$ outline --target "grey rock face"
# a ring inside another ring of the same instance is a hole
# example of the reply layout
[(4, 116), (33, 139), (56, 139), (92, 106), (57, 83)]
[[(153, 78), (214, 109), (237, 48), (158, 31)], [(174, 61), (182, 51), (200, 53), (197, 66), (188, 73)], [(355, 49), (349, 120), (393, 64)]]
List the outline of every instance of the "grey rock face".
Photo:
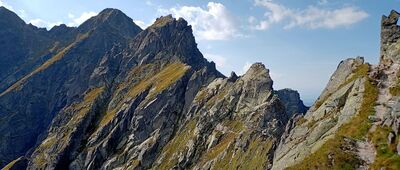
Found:
[[(133, 167), (150, 168), (160, 150), (167, 142), (179, 126), (184, 110), (188, 109), (199, 89), (221, 75), (215, 68), (214, 64), (208, 63), (197, 49), (191, 29), (184, 20), (176, 20), (172, 18), (161, 18), (152, 26), (134, 36), (124, 27), (119, 31), (109, 25), (114, 22), (123, 23), (133, 23), (118, 11), (106, 9), (97, 16), (90, 19), (76, 29), (80, 31), (89, 30), (89, 34), (72, 45), (61, 59), (45, 68), (39, 73), (28, 76), (21, 84), (25, 85), (19, 90), (9, 89), (0, 99), (7, 108), (11, 102), (11, 98), (15, 96), (24, 96), (28, 93), (37, 94), (36, 90), (27, 88), (37, 87), (36, 83), (43, 83), (43, 79), (54, 77), (64, 78), (61, 80), (49, 81), (47, 86), (51, 87), (55, 86), (64, 90), (66, 93), (59, 93), (53, 98), (46, 100), (63, 101), (44, 121), (36, 112), (31, 114), (42, 121), (42, 128), (24, 124), (26, 128), (37, 133), (24, 138), (38, 139), (33, 149), (27, 169), (58, 169), (64, 167), (68, 167), (72, 169), (93, 168), (102, 168), (106, 169), (117, 168), (132, 168), (131, 163), (139, 160), (140, 164)], [(12, 128), (20, 124), (3, 124), (3, 128)], [(22, 114), (17, 114), (18, 119), (25, 121)], [(64, 71), (64, 76), (52, 74)], [(45, 96), (37, 95), (40, 102)], [(46, 121), (51, 121), (51, 125), (47, 128)], [(43, 94), (51, 94), (55, 91), (48, 91)], [(30, 102), (30, 98), (19, 102)], [(22, 113), (29, 108), (21, 108)], [(85, 27), (94, 23), (94, 27)], [(111, 37), (107, 37), (111, 33), (115, 33)], [(37, 132), (43, 135), (39, 138)], [(90, 49), (89, 53), (82, 53)], [(76, 63), (77, 58), (82, 61)], [(22, 133), (15, 131), (11, 133)], [(12, 103), (16, 105), (21, 103)]]
[(276, 92), (276, 93), (286, 109), (286, 111), (289, 115), (289, 117), (292, 117), (292, 115), (297, 114), (305, 114), (309, 108), (304, 105), (302, 99), (301, 101), (300, 96), (298, 92), (294, 90), (290, 89), (282, 89), (277, 91)]
[(14, 13), (3, 7), (0, 7), (0, 78), (0, 93), (14, 83), (23, 76), (31, 71), (50, 57), (51, 53), (51, 49), (56, 41), (56, 39), (52, 39), (49, 34), (47, 34), (45, 30), (37, 28), (31, 25), (28, 25)]
[[(275, 152), (274, 162), (272, 169), (283, 169), (294, 165), (299, 162), (312, 153), (317, 151), (326, 141), (334, 136), (340, 126), (350, 121), (352, 117), (356, 115), (361, 106), (361, 102), (363, 97), (364, 87), (363, 79), (358, 79), (350, 83), (339, 89), (328, 97), (319, 108), (314, 111), (308, 111), (303, 118), (296, 118), (295, 125), (289, 123), (286, 134), (283, 136), (281, 141)], [(342, 100), (346, 102), (337, 102)]]
[[(45, 130), (52, 120), (61, 109), (77, 101), (79, 97), (89, 88), (89, 83), (90, 76), (102, 57), (117, 43), (124, 44), (129, 37), (123, 30), (107, 30), (111, 32), (117, 32), (119, 33), (110, 35), (94, 28), (77, 34), (73, 41), (68, 44), (55, 49), (47, 61), (33, 69), (27, 74), (22, 77), (0, 95), (0, 114), (4, 123), (0, 124), (1, 137), (0, 138), (0, 158), (2, 167), (7, 162), (25, 154), (31, 147), (35, 146), (37, 140), (41, 141), (40, 135), (45, 135)], [(20, 147), (10, 148), (12, 144)], [(53, 48), (52, 44), (46, 47), (47, 48)], [(50, 32), (44, 32), (43, 34), (50, 34)], [(21, 134), (16, 136), (14, 134)]]
[(351, 58), (341, 61), (336, 70), (330, 78), (327, 85), (326, 85), (325, 89), (324, 89), (314, 105), (309, 109), (312, 110), (312, 111), (316, 109), (317, 103), (321, 103), (328, 96), (333, 93), (338, 89), (340, 85), (344, 83), (357, 68), (363, 64), (364, 64), (364, 58), (362, 57), (358, 57), (356, 58)]
[(398, 64), (399, 59), (394, 55), (387, 54), (389, 50), (387, 49), (392, 45), (397, 42), (400, 37), (400, 26), (397, 25), (398, 20), (400, 16), (400, 15), (397, 11), (392, 10), (389, 16), (382, 16), (381, 29), (381, 63), (386, 63), (390, 64), (390, 62), (397, 62)]
[[(298, 92), (288, 89), (274, 91), (269, 71), (262, 63), (254, 63), (242, 77), (233, 73), (227, 78), (217, 71), (213, 62), (208, 62), (198, 50), (191, 28), (185, 20), (166, 16), (158, 18), (152, 26), (142, 30), (120, 11), (115, 9), (106, 9), (77, 28), (70, 28), (64, 25), (57, 26), (48, 31), (29, 26), (17, 19), (15, 14), (0, 7), (0, 23), (11, 18), (12, 22), (5, 26), (0, 25), (0, 34), (15, 33), (16, 37), (0, 38), (0, 42), (22, 37), (19, 46), (24, 50), (17, 56), (32, 55), (40, 49), (32, 49), (29, 35), (43, 41), (39, 57), (33, 57), (37, 62), (21, 59), (30, 66), (24, 71), (18, 73), (8, 68), (5, 80), (9, 83), (0, 93), (0, 166), (22, 169), (205, 169), (281, 169), (295, 165), (318, 150), (326, 141), (335, 137), (338, 129), (358, 115), (365, 95), (367, 77), (354, 77), (361, 66), (373, 77), (377, 77), (395, 70), (378, 70), (385, 68), (366, 65), (362, 57), (346, 60), (340, 63), (317, 102), (310, 110), (301, 101)], [(376, 161), (372, 143), (346, 138), (343, 147), (350, 152), (358, 153), (360, 158), (367, 162), (366, 167)], [(371, 119), (386, 125), (394, 131), (384, 138), (389, 140), (390, 145), (396, 145), (399, 124), (398, 113), (395, 106), (390, 105), (392, 110), (381, 115), (371, 115)], [(388, 31), (384, 36), (387, 40), (386, 55), (393, 60), (397, 47), (388, 42), (397, 42), (395, 33)], [(397, 13), (392, 13), (383, 23), (385, 29), (396, 30)], [(334, 155), (328, 154), (329, 164), (335, 164)], [(383, 82), (382, 87), (393, 85), (392, 77), (391, 81)], [(10, 149), (11, 144), (21, 147)], [(12, 32), (11, 27), (19, 31)]]
[[(397, 91), (399, 79), (399, 44), (398, 40), (400, 31), (397, 22), (400, 15), (393, 10), (390, 15), (382, 17), (381, 50), (381, 59), (379, 65), (375, 66), (364, 64), (363, 58), (349, 59), (341, 62), (317, 101), (303, 117), (297, 115), (290, 120), (276, 150), (272, 169), (283, 169), (287, 168), (296, 169), (305, 167), (322, 169), (327, 168), (333, 168), (341, 162), (334, 158), (342, 153), (349, 154), (354, 161), (347, 162), (349, 166), (358, 169), (397, 169), (396, 165), (385, 161), (391, 159), (396, 159), (396, 147), (399, 126), (398, 117), (399, 95)], [(369, 102), (368, 106), (360, 103)], [(348, 158), (341, 156), (339, 160)], [(364, 122), (370, 122), (370, 124), (361, 124)], [(353, 132), (350, 136), (347, 132)], [(330, 141), (329, 145), (323, 145)], [(335, 151), (334, 147), (340, 151)], [(390, 148), (385, 151), (385, 147)]]
[[(280, 135), (283, 133), (283, 128), (288, 119), (285, 109), (277, 97), (273, 94), (272, 81), (269, 75), (269, 71), (261, 63), (256, 63), (241, 77), (236, 80), (219, 78), (210, 83), (209, 85), (198, 93), (184, 121), (186, 125), (181, 127), (177, 134), (164, 148), (152, 167), (156, 169), (184, 168), (193, 167), (196, 169), (233, 169), (241, 166), (244, 168), (257, 167), (261, 168), (270, 166), (272, 162), (272, 153)], [(246, 161), (250, 161), (257, 157), (264, 158), (250, 166)], [(249, 157), (240, 155), (250, 155), (259, 148), (259, 155)], [(224, 164), (225, 161), (229, 162), (232, 160), (237, 160), (237, 164)]]

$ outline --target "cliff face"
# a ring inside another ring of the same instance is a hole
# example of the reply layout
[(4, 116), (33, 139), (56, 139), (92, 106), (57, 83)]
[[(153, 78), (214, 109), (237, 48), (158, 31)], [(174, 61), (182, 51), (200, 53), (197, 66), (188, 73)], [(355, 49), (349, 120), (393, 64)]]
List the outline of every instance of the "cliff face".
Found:
[[(286, 114), (286, 107), (305, 109), (297, 95), (292, 96), (288, 93), (284, 93), (286, 104), (282, 103), (272, 87), (269, 71), (260, 63), (254, 64), (244, 76), (239, 77), (234, 74), (227, 79), (215, 69), (215, 64), (204, 59), (197, 47), (191, 28), (183, 18), (176, 20), (170, 16), (160, 17), (148, 29), (142, 30), (134, 24), (132, 20), (120, 11), (115, 9), (106, 9), (76, 28), (70, 28), (63, 25), (57, 26), (48, 31), (27, 25), (14, 14), (2, 7), (4, 18), (14, 17), (15, 23), (0, 28), (19, 36), (23, 33), (11, 31), (10, 27), (22, 27), (29, 36), (35, 31), (46, 40), (38, 56), (24, 53), (29, 59), (19, 59), (18, 62), (29, 62), (31, 57), (41, 62), (26, 67), (24, 72), (14, 72), (13, 67), (22, 67), (20, 63), (15, 63), (5, 77), (13, 77), (0, 93), (1, 134), (0, 141), (0, 154), (1, 166), (8, 164), (5, 168), (34, 169), (109, 169), (120, 168), (127, 169), (210, 167), (228, 167), (227, 161), (238, 161), (230, 167), (238, 167), (247, 163), (247, 167), (271, 167), (273, 153), (290, 115)], [(19, 53), (0, 50), (12, 58), (1, 58), (6, 62), (16, 58)], [(0, 41), (10, 41), (16, 37), (4, 36)], [(259, 157), (252, 157), (252, 152), (260, 149)], [(32, 48), (28, 45), (21, 44), (22, 48)], [(23, 41), (34, 41), (24, 36)], [(48, 55), (44, 59), (41, 54)], [(224, 158), (225, 154), (232, 154)]]
[(273, 152), (278, 140), (284, 129), (283, 128), (288, 119), (285, 109), (272, 89), (272, 81), (269, 75), (269, 71), (261, 63), (255, 63), (242, 77), (236, 78), (220, 78), (216, 79), (198, 93), (190, 107), (189, 112), (185, 115), (184, 124), (177, 132), (174, 138), (169, 141), (167, 145), (163, 148), (153, 166), (154, 169), (188, 168), (201, 169), (234, 169), (238, 168), (255, 169), (271, 167)]
[(365, 63), (362, 57), (341, 61), (316, 103), (309, 110), (301, 101), (298, 92), (289, 89), (275, 90), (267, 68), (262, 63), (254, 63), (242, 77), (232, 73), (230, 77), (225, 77), (215, 69), (215, 64), (206, 60), (197, 48), (191, 27), (184, 19), (176, 19), (171, 16), (160, 17), (150, 26), (144, 30), (135, 25), (132, 20), (117, 9), (106, 9), (76, 28), (70, 28), (64, 25), (57, 26), (48, 31), (26, 24), (13, 13), (4, 8), (0, 8), (0, 35), (0, 42), (8, 42), (15, 39), (15, 44), (0, 43), (1, 79), (0, 96), (0, 166), (6, 169), (286, 169), (332, 169), (379, 168), (399, 169), (400, 155), (399, 130), (400, 82), (399, 77), (400, 51), (398, 13), (394, 11), (382, 20), (381, 62), (378, 66)]
[[(35, 67), (25, 69), (30, 71), (21, 77), (18, 72), (9, 75), (9, 77), (20, 77), (0, 93), (0, 114), (3, 123), (0, 124), (1, 135), (0, 140), (0, 160), (5, 161), (9, 161), (17, 156), (22, 156), (29, 150), (34, 147), (36, 142), (45, 136), (45, 131), (52, 120), (63, 108), (77, 101), (86, 90), (104, 81), (92, 81), (97, 77), (92, 75), (101, 64), (101, 60), (106, 60), (111, 54), (114, 49), (128, 45), (128, 39), (133, 38), (133, 33), (129, 34), (114, 27), (105, 27), (99, 21), (99, 25), (92, 25), (91, 29), (71, 28), (55, 28), (48, 32), (41, 30), (42, 34), (51, 39), (55, 43), (46, 45), (47, 59), (41, 62)], [(130, 24), (136, 28), (136, 35), (141, 29), (135, 25), (129, 17), (125, 16), (125, 23)], [(59, 41), (55, 32), (55, 29), (59, 29), (57, 32), (71, 32), (63, 34), (64, 38)], [(24, 37), (24, 41), (32, 41), (33, 44), (40, 43), (40, 39)], [(8, 55), (14, 62), (14, 55), (20, 54), (11, 52)], [(4, 41), (11, 42), (15, 42), (5, 37)], [(37, 56), (34, 55), (27, 55), (29, 59)], [(97, 18), (93, 18), (88, 21), (100, 19), (101, 15)], [(19, 33), (12, 30), (8, 30), (14, 33), (19, 35)], [(26, 65), (18, 65), (23, 68)], [(20, 26), (31, 27), (21, 24)], [(107, 28), (107, 32), (102, 31)]]
[(348, 59), (341, 62), (322, 93), (316, 102), (304, 116), (298, 116), (289, 122), (279, 145), (275, 153), (272, 169), (343, 169), (351, 168), (372, 169), (400, 169), (400, 153), (399, 128), (400, 124), (399, 81), (399, 40), (400, 30), (397, 22), (400, 15), (396, 11), (392, 11), (389, 16), (382, 16), (381, 39), (381, 59), (378, 65), (365, 64), (362, 58)]
[(291, 117), (296, 114), (302, 114), (306, 113), (309, 108), (305, 106), (303, 102), (300, 98), (300, 94), (296, 91), (291, 89), (282, 89), (275, 92), (278, 96), (282, 103), (285, 107), (290, 117)]

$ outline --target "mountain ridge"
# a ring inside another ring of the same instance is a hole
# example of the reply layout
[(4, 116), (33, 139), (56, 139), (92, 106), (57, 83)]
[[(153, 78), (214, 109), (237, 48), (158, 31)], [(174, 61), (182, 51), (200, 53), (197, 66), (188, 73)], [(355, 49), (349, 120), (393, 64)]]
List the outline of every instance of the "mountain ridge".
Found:
[[(5, 168), (30, 169), (316, 169), (400, 169), (400, 106), (400, 27), (398, 23), (399, 13), (394, 11), (381, 19), (381, 51), (379, 64), (374, 65), (364, 61), (363, 57), (350, 58), (341, 61), (316, 102), (309, 108), (304, 105), (297, 91), (289, 89), (274, 90), (269, 70), (261, 63), (254, 63), (245, 74), (238, 76), (233, 72), (227, 77), (220, 73), (213, 62), (208, 62), (199, 50), (191, 27), (183, 18), (176, 19), (169, 15), (160, 17), (150, 26), (143, 30), (118, 9), (106, 9), (76, 28), (70, 28), (63, 25), (51, 29), (45, 37), (51, 42), (59, 37), (66, 45), (59, 45), (41, 65), (46, 67), (36, 72), (32, 70), (22, 84), (0, 95), (0, 132), (0, 166)], [(21, 148), (11, 148), (12, 144)], [(42, 30), (37, 30), (42, 37)]]

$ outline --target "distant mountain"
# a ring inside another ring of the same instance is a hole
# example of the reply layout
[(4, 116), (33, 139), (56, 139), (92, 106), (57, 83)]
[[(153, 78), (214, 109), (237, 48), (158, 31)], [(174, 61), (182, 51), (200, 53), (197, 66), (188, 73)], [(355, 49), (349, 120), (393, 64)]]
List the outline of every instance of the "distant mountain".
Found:
[(382, 19), (381, 62), (376, 66), (365, 63), (362, 57), (342, 61), (319, 98), (310, 109), (304, 105), (298, 92), (290, 89), (274, 90), (269, 71), (262, 63), (254, 63), (242, 77), (232, 73), (228, 78), (216, 70), (214, 63), (206, 60), (198, 49), (191, 27), (183, 18), (175, 19), (171, 15), (158, 18), (153, 24), (144, 30), (137, 26), (128, 16), (116, 9), (106, 9), (77, 27), (57, 26), (48, 31), (28, 25), (12, 12), (0, 7), (0, 128), (0, 166), (6, 169), (286, 169), (379, 169), (383, 167), (390, 169), (400, 169), (399, 116), (399, 47), (400, 27), (396, 24), (400, 15), (394, 11)]

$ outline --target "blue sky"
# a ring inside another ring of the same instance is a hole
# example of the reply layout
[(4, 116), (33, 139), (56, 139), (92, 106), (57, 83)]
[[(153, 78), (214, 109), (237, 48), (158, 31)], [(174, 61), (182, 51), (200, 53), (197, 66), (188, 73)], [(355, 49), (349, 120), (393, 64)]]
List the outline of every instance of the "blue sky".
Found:
[(4, 6), (14, 11), (27, 22), (37, 26), (50, 28), (54, 25), (64, 23), (71, 26), (76, 26), (105, 8), (116, 8), (121, 10), (129, 16), (139, 25), (143, 28), (152, 23), (157, 17), (171, 13), (176, 17), (183, 17), (192, 25), (200, 49), (205, 57), (216, 62), (219, 70), (227, 76), (232, 71), (242, 74), (251, 63), (262, 62), (270, 69), (275, 89), (290, 88), (298, 90), (306, 103), (311, 104), (322, 90), (339, 62), (346, 58), (360, 56), (364, 56), (369, 63), (377, 63), (379, 56), (379, 45), (380, 19), (383, 14), (388, 14), (392, 9), (399, 10), (400, 0), (268, 0), (234, 0), (210, 1), (178, 0), (174, 1), (156, 0), (115, 0), (111, 1), (101, 0), (34, 0), (0, 0), (0, 6)]

